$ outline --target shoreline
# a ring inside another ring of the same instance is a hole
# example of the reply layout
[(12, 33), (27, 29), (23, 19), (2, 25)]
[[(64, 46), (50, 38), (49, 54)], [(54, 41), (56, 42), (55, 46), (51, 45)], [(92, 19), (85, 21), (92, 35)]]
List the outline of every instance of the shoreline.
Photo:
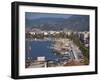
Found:
[(49, 39), (25, 39), (25, 41), (52, 41), (54, 40), (47, 38)]
[[(26, 39), (24, 40), (33, 41), (49, 41), (53, 42), (54, 45), (52, 47), (53, 50), (57, 52), (53, 52), (55, 53), (58, 52), (56, 53), (64, 57), (62, 58), (64, 60), (63, 58), (67, 59), (69, 57), (71, 57), (67, 60), (63, 61), (61, 65), (63, 64), (63, 66), (74, 66), (77, 65), (75, 66), (80, 65), (86, 65), (83, 63), (81, 63), (79, 57), (77, 61), (75, 58), (76, 57), (78, 57), (78, 54), (76, 54), (79, 50), (80, 49), (76, 50), (77, 46), (75, 45), (74, 44), (72, 40), (71, 42), (71, 40), (67, 38), (62, 38), (64, 39), (60, 38), (54, 39), (48, 38), (44, 38), (46, 39)], [(72, 55), (71, 53), (71, 49), (72, 50), (76, 53), (74, 54), (73, 55), (75, 57), (70, 56)], [(67, 57), (68, 54), (69, 56)], [(75, 47), (75, 48), (74, 49), (74, 47)], [(65, 56), (65, 55), (66, 55), (67, 56)], [(61, 62), (61, 61), (60, 60), (60, 62)], [(34, 63), (34, 62), (33, 61), (33, 63)], [(26, 62), (26, 64), (27, 64), (27, 63)], [(58, 64), (59, 64), (59, 63), (58, 62)]]

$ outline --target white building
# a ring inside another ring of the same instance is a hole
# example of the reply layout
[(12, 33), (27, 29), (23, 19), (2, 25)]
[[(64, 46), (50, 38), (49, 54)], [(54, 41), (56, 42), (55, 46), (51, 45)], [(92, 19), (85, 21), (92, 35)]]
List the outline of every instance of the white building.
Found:
[(48, 33), (46, 32), (42, 32), (45, 34), (43, 35), (48, 35)]
[(84, 39), (88, 38), (89, 36), (89, 32), (85, 32), (84, 35)]
[(45, 56), (39, 56), (41, 57), (37, 57), (37, 61), (45, 61)]
[(54, 31), (49, 31), (50, 34), (54, 34), (56, 32)]
[(70, 36), (72, 32), (67, 32), (67, 36), (68, 34)]
[(32, 35), (35, 35), (35, 32), (28, 32)]

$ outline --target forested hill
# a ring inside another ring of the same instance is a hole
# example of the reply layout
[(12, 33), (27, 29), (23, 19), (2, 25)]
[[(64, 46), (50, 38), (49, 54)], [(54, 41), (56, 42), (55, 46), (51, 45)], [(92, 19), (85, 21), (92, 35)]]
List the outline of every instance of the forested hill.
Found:
[(48, 18), (50, 17), (46, 18), (32, 19), (28, 20), (30, 19), (26, 19), (25, 21), (26, 27), (34, 28), (38, 28), (42, 30), (64, 30), (62, 29), (66, 28), (70, 30), (81, 31), (89, 31), (89, 16), (87, 15), (74, 15), (66, 19), (64, 18), (50, 18), (52, 17)]

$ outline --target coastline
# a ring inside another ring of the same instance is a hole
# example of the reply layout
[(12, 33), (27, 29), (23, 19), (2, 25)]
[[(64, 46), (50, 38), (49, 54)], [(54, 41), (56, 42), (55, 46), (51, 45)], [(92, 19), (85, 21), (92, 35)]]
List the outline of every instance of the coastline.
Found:
[(47, 39), (32, 39), (26, 38), (25, 41), (51, 41), (53, 40), (49, 38)]
[[(79, 46), (76, 46), (73, 42), (72, 40), (71, 42), (71, 40), (67, 38), (62, 38), (64, 39), (60, 38), (56, 38), (54, 39), (48, 38), (44, 38), (46, 39), (26, 39), (26, 41), (41, 41), (39, 42), (44, 41), (50, 41), (54, 44), (51, 45), (53, 46), (49, 48), (52, 49), (53, 49), (54, 53), (53, 51), (53, 54), (60, 55), (62, 57), (61, 60), (59, 59), (58, 58), (59, 62), (58, 61), (56, 65), (54, 62), (55, 61), (50, 61), (53, 63), (49, 63), (49, 67), (54, 66), (59, 66), (57, 65), (64, 66), (74, 66), (81, 65), (85, 65), (83, 61), (81, 64), (81, 60), (85, 60), (84, 59), (82, 55), (82, 53), (80, 51), (78, 47)], [(35, 64), (33, 63), (37, 63), (36, 67), (37, 66), (39, 66), (38, 63), (40, 62), (36, 61), (38, 62), (31, 62), (30, 60), (30, 63), (27, 64), (26, 62), (26, 66), (27, 65), (29, 64), (30, 66), (31, 68), (31, 66), (34, 67), (35, 67)], [(78, 58), (78, 56), (78, 52), (80, 52), (81, 54), (79, 54), (80, 55), (82, 56), (82, 58)], [(41, 63), (44, 63), (42, 64), (41, 65), (45, 65), (45, 62), (48, 62), (46, 61)], [(40, 66), (42, 67), (44, 66)]]

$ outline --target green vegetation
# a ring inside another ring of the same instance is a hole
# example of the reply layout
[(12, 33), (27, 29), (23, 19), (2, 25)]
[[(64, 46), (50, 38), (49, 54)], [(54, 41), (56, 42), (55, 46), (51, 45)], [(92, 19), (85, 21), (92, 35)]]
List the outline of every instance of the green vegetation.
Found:
[(90, 63), (89, 62), (88, 58), (89, 60), (89, 49), (84, 46), (81, 42), (77, 36), (72, 33), (70, 36), (66, 36), (73, 41), (79, 48), (84, 56), (85, 61), (83, 62), (86, 64)]
[(28, 38), (32, 38), (32, 35), (29, 33), (25, 33), (25, 37)]
[(26, 33), (25, 37), (26, 35), (26, 38), (33, 39), (37, 38), (38, 39), (43, 39), (44, 37), (44, 35), (42, 34), (37, 34), (33, 35), (29, 33)]
[(50, 38), (48, 37), (53, 38), (68, 38), (74, 42), (79, 48), (84, 56), (84, 63), (87, 64), (89, 63), (89, 49), (85, 47), (78, 37), (72, 33), (70, 34), (72, 35), (67, 35), (63, 32), (61, 32), (59, 33), (50, 34), (44, 35), (43, 33), (39, 34), (35, 34), (33, 35), (29, 33), (26, 33), (26, 38), (33, 39), (37, 38), (38, 39), (44, 39), (45, 37)]

